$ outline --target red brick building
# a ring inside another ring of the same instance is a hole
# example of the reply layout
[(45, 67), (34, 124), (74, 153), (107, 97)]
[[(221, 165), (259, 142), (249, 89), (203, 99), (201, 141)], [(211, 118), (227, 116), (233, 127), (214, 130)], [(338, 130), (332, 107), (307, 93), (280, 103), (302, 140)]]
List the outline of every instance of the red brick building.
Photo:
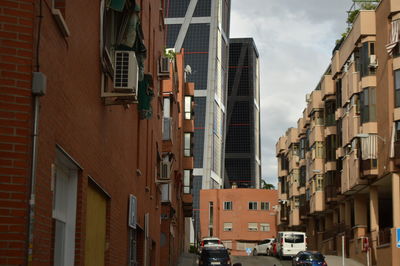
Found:
[(201, 237), (214, 236), (219, 237), (227, 248), (232, 249), (232, 255), (246, 255), (246, 248), (253, 248), (257, 242), (263, 239), (276, 237), (277, 228), (276, 227), (276, 213), (274, 206), (278, 206), (278, 197), (277, 190), (236, 188), (224, 189), (200, 190), (200, 197)]
[[(161, 256), (160, 225), (162, 191), (160, 182), (164, 157), (162, 134), (163, 106), (161, 59), (164, 53), (164, 31), (162, 1), (146, 0), (78, 1), (52, 0), (20, 1), (1, 1), (0, 8), (0, 233), (0, 265), (167, 265)], [(184, 197), (179, 177), (185, 174), (176, 167), (173, 181), (181, 198)], [(184, 206), (180, 202), (177, 206), (179, 214), (183, 214)], [(183, 244), (176, 244), (177, 253), (183, 249)], [(183, 231), (179, 230), (176, 239), (182, 239)], [(185, 201), (188, 209), (191, 201)], [(179, 228), (183, 219), (179, 217)], [(125, 76), (124, 69), (130, 72)]]

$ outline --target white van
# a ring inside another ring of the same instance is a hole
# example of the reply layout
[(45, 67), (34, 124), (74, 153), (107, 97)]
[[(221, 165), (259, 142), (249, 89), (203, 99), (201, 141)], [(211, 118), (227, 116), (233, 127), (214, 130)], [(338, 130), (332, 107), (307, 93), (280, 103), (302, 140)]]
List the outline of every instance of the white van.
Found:
[(283, 232), (278, 232), (277, 241), (277, 253), (280, 258), (289, 256), (294, 257), (298, 252), (302, 251), (306, 251), (307, 247), (306, 240), (306, 234), (303, 232), (285, 231), (281, 231)]

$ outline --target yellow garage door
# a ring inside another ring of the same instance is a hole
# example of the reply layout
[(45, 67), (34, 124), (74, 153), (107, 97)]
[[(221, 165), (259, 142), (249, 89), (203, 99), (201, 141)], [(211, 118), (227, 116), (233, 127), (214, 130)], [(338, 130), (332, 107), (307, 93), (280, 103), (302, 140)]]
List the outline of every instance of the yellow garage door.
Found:
[(85, 253), (85, 266), (103, 266), (105, 259), (106, 231), (106, 209), (107, 199), (105, 198), (103, 193), (99, 192), (96, 188), (89, 184), (87, 191), (87, 199), (86, 222), (86, 230)]

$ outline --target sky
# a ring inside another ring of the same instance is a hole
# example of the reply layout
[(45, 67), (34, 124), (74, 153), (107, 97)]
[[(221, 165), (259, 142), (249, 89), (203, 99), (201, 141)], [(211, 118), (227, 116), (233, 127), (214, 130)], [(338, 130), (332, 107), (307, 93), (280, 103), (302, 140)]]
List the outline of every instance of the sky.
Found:
[(306, 106), (305, 95), (315, 89), (324, 72), (328, 67), (336, 40), (340, 38), (347, 26), (346, 22), (347, 12), (352, 4), (352, 0), (232, 0), (230, 38), (253, 37), (258, 50), (260, 59), (261, 121), (262, 176), (268, 183), (277, 184), (277, 160), (275, 156), (275, 145), (280, 136), (284, 135), (288, 127), (297, 127), (297, 121), (302, 115), (302, 111)]

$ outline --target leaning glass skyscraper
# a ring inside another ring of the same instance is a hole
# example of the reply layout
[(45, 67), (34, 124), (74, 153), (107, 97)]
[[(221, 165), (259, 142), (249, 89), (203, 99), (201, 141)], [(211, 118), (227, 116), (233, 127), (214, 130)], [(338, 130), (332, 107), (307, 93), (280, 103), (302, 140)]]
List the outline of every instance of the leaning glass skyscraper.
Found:
[(193, 202), (193, 217), (195, 221), (195, 232), (199, 226), (199, 189), (209, 189), (222, 188), (224, 183), (224, 153), (227, 91), (228, 57), (229, 38), (230, 0), (165, 0), (166, 48), (174, 48), (178, 53), (183, 47), (185, 56), (185, 65), (190, 65), (191, 71), (187, 76), (187, 82), (195, 82), (195, 120), (194, 143)]

